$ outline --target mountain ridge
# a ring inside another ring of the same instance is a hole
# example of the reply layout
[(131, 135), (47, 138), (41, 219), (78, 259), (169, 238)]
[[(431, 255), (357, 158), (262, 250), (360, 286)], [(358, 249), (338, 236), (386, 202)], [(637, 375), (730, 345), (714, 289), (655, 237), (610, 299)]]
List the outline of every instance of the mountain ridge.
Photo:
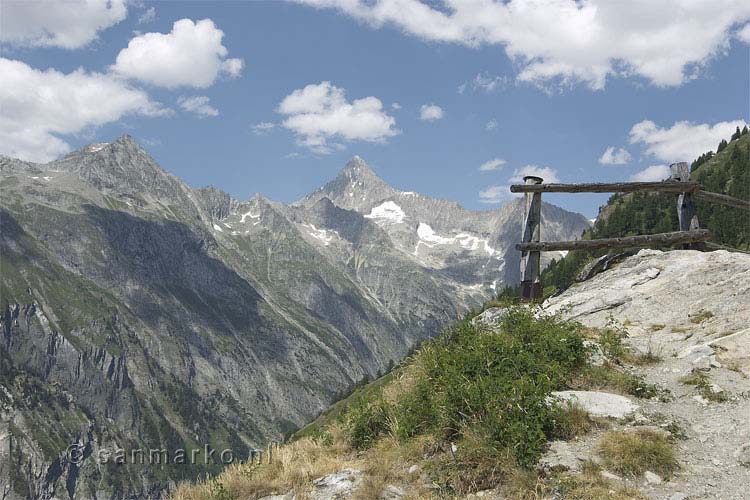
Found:
[[(513, 245), (520, 232), (520, 205), (500, 209), (494, 218), (459, 210), (447, 217), (456, 225), (439, 224), (427, 204), (433, 200), (405, 195), (385, 201), (375, 193), (403, 193), (386, 186), (360, 159), (353, 161), (372, 186), (371, 203), (349, 208), (324, 197), (302, 205), (287, 205), (256, 195), (243, 202), (214, 187), (194, 189), (159, 166), (131, 137), (123, 137), (107, 145), (90, 145), (43, 166), (0, 157), (3, 186), (0, 215), (3, 231), (0, 239), (2, 351), (3, 433), (13, 444), (14, 490), (42, 499), (62, 494), (85, 499), (92, 490), (116, 499), (134, 496), (157, 499), (173, 480), (217, 471), (223, 465), (214, 461), (195, 467), (142, 468), (134, 464), (102, 472), (90, 455), (79, 465), (65, 460), (65, 449), (74, 441), (93, 451), (114, 446), (190, 448), (206, 443), (235, 450), (240, 454), (304, 425), (340, 395), (358, 383), (383, 373), (416, 345), (495, 293), (494, 288), (517, 278)], [(560, 211), (555, 230), (560, 238), (575, 238), (588, 224), (582, 216)], [(389, 219), (384, 202), (391, 201), (404, 215), (400, 222)], [(27, 404), (30, 387), (36, 387), (43, 405)], [(64, 427), (52, 423), (73, 413)]]

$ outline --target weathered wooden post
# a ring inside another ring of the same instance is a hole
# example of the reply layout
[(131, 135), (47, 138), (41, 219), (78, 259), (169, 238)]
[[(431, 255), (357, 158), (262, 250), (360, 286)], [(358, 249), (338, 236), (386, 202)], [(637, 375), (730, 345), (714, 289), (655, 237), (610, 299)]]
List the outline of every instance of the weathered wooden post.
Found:
[[(525, 301), (531, 301), (541, 298), (542, 294), (540, 279), (540, 251), (522, 251), (520, 268), (521, 274), (521, 298)], [(541, 204), (541, 192), (527, 193), (525, 195), (525, 214), (523, 224), (522, 242), (540, 242)], [(524, 180), (526, 184), (541, 184), (544, 179), (534, 176), (525, 176)]]
[[(683, 192), (679, 194), (677, 204), (679, 227), (679, 231), (687, 231), (699, 229), (699, 223), (692, 197), (691, 192)], [(671, 175), (670, 180), (678, 182), (690, 182), (690, 172), (688, 164), (684, 162), (670, 164)], [(686, 244), (684, 248), (696, 248), (701, 244)]]

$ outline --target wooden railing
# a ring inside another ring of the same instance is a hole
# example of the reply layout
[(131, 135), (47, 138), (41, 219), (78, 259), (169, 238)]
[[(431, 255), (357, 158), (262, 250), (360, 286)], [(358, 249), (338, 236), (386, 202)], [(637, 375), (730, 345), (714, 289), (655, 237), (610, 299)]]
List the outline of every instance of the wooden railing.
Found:
[[(750, 201), (704, 190), (701, 184), (690, 181), (690, 172), (687, 163), (682, 162), (670, 165), (671, 175), (667, 181), (657, 182), (595, 183), (573, 184), (543, 184), (543, 179), (535, 176), (525, 176), (525, 185), (511, 185), (510, 190), (515, 193), (525, 193), (526, 208), (524, 217), (522, 233), (522, 242), (515, 246), (521, 253), (521, 296), (523, 300), (536, 300), (542, 297), (542, 286), (540, 282), (540, 253), (544, 251), (583, 250), (610, 248), (657, 247), (683, 244), (690, 248), (696, 248), (707, 243), (711, 236), (707, 229), (700, 229), (693, 199), (750, 210)], [(680, 231), (618, 238), (548, 242), (540, 242), (541, 210), (541, 196), (542, 192), (591, 193), (618, 192), (625, 193), (647, 191), (679, 194), (677, 204)]]

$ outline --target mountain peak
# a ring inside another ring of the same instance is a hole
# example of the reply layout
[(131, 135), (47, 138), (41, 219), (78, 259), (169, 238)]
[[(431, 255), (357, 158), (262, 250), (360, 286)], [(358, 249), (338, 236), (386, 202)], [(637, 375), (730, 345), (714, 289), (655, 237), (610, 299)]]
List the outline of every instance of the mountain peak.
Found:
[(362, 158), (355, 154), (342, 170), (341, 174), (345, 175), (351, 179), (356, 178), (373, 178), (380, 179), (377, 175)]

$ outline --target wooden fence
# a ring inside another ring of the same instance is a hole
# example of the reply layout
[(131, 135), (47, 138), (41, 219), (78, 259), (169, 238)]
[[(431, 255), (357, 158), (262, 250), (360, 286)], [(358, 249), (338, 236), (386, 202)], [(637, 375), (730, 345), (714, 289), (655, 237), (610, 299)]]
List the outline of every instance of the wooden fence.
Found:
[[(515, 246), (521, 253), (521, 296), (523, 300), (536, 300), (542, 297), (542, 286), (540, 282), (540, 255), (541, 251), (584, 250), (611, 248), (622, 248), (666, 246), (683, 244), (688, 248), (697, 248), (707, 243), (711, 236), (709, 230), (700, 228), (693, 200), (695, 199), (750, 210), (750, 201), (744, 200), (721, 194), (705, 191), (699, 183), (690, 181), (690, 171), (687, 163), (682, 162), (670, 165), (671, 175), (667, 181), (657, 182), (595, 183), (573, 184), (543, 184), (543, 179), (535, 176), (524, 176), (525, 185), (511, 185), (510, 190), (515, 193), (525, 193), (526, 208), (524, 217), (522, 233), (522, 242)], [(648, 191), (678, 194), (677, 206), (680, 231), (618, 238), (548, 242), (540, 242), (541, 210), (541, 196), (543, 192), (589, 193), (626, 192)]]

